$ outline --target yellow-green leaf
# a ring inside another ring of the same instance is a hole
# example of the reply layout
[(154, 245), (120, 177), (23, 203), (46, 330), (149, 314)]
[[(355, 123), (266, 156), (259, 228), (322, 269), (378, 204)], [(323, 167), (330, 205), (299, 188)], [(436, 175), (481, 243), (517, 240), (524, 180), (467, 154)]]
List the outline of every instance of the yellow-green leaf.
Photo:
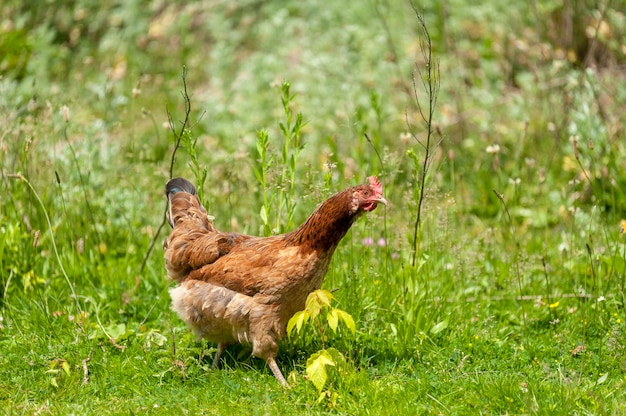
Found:
[(317, 296), (319, 299), (320, 304), (323, 306), (330, 307), (331, 303), (331, 302), (334, 298), (334, 297), (330, 291), (326, 290), (319, 289), (314, 292)]
[(146, 334), (145, 343), (148, 348), (149, 348), (154, 344), (158, 346), (162, 346), (167, 342), (167, 338), (156, 330), (152, 330)]
[(321, 392), (327, 380), (326, 366), (330, 365), (334, 366), (335, 364), (332, 358), (328, 352), (324, 350), (322, 350), (310, 356), (307, 361), (306, 368), (306, 372), (309, 379), (312, 382), (319, 392)]
[(338, 326), (338, 322), (337, 309), (334, 309), (329, 312), (327, 316), (327, 320), (329, 327), (333, 330), (331, 331), (336, 332)]
[(70, 366), (68, 362), (64, 360), (63, 360), (61, 364), (61, 366), (65, 373), (69, 376), (70, 374)]
[(287, 333), (290, 337), (292, 331), (295, 325), (297, 333), (299, 333), (304, 323), (308, 321), (310, 315), (307, 310), (297, 312), (293, 316), (288, 322), (287, 329)]
[(106, 330), (106, 334), (112, 338), (117, 341), (119, 341), (127, 336), (127, 329), (125, 324), (124, 323), (121, 323), (117, 324), (113, 324), (107, 327)]
[(305, 310), (309, 312), (312, 320), (316, 320), (315, 319), (321, 312), (322, 307), (319, 301), (319, 299), (316, 293), (317, 292), (312, 292), (307, 298), (305, 309)]
[(338, 366), (345, 362), (345, 358), (342, 353), (337, 350), (336, 348), (332, 347), (330, 347), (325, 350), (332, 359), (336, 367), (337, 366)]
[(333, 311), (341, 321), (343, 321), (350, 331), (354, 334), (356, 331), (356, 327), (355, 322), (352, 316), (348, 313), (340, 309), (333, 309)]
[(306, 303), (305, 309), (311, 313), (311, 319), (315, 320), (315, 319), (321, 312), (323, 308), (331, 307), (330, 306), (332, 299), (334, 299), (333, 295), (329, 291), (325, 290), (318, 289), (310, 293), (307, 298)]

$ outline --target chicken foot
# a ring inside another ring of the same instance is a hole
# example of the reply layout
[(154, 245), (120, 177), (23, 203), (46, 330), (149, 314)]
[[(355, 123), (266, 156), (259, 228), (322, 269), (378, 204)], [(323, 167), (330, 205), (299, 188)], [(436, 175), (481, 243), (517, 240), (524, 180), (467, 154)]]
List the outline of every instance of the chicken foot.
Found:
[[(266, 361), (273, 374), (278, 381), (285, 387), (289, 387), (287, 382), (281, 371), (273, 357), (267, 357)], [(218, 368), (223, 351), (231, 344), (225, 343), (218, 343), (216, 352), (213, 360), (212, 367), (214, 369)]]

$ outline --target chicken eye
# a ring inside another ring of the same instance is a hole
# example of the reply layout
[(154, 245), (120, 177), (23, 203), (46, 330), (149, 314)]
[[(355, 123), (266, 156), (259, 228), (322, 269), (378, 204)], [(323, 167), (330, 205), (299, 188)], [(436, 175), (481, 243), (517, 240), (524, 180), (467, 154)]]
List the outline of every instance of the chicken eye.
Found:
[(369, 192), (368, 190), (364, 190), (363, 193), (363, 194), (365, 197), (369, 196)]

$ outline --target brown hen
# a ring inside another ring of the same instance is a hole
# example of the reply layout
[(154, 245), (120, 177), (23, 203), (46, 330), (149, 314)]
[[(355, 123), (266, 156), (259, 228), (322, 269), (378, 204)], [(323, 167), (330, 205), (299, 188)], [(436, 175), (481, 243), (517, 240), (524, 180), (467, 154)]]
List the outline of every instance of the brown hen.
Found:
[(172, 179), (166, 185), (166, 195), (169, 201), (168, 220), (173, 230), (164, 243), (164, 254), (168, 276), (178, 283), (170, 292), (173, 310), (201, 337), (218, 344), (212, 367), (218, 366), (221, 354), (227, 346), (238, 343), (252, 344), (252, 355), (266, 360), (275, 377), (286, 387), (287, 383), (275, 360), (278, 350), (278, 341), (284, 337), (287, 321), (298, 311), (303, 310), (308, 294), (320, 287), (336, 247), (356, 219), (364, 213), (375, 209), (378, 203), (387, 204), (382, 195), (382, 186), (377, 178), (373, 176), (368, 178), (369, 183), (349, 188), (332, 196), (317, 208), (305, 222), (292, 232), (268, 237), (260, 237), (217, 231), (197, 197), (195, 187), (183, 178)]

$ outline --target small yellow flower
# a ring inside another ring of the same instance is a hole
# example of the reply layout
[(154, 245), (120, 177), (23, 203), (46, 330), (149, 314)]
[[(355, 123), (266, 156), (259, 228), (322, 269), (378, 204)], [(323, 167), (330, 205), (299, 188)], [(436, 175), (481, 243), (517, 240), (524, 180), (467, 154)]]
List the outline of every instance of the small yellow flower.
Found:
[(559, 306), (559, 301), (555, 302), (549, 305), (550, 310), (551, 309), (554, 309)]
[(620, 229), (619, 227), (620, 233), (622, 233), (626, 232), (626, 220), (622, 219), (620, 222)]

